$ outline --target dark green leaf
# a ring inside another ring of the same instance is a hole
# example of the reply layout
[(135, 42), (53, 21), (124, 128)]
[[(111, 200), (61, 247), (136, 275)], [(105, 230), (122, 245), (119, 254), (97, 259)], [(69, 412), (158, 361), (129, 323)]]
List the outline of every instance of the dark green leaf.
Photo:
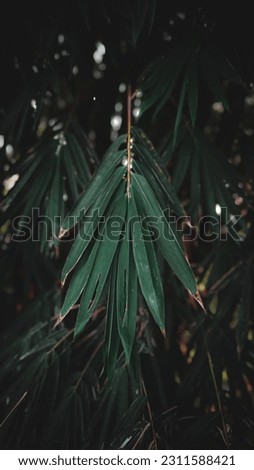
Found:
[(171, 226), (167, 221), (163, 212), (158, 203), (154, 194), (151, 190), (145, 179), (141, 176), (133, 174), (132, 179), (134, 183), (135, 196), (140, 198), (147, 216), (154, 216), (161, 220), (165, 227), (167, 238), (165, 238), (165, 234), (160, 232), (157, 242), (163, 255), (174, 272), (188, 290), (194, 295), (196, 294), (197, 290), (195, 279), (193, 273), (184, 253), (182, 248), (178, 242), (178, 238), (175, 234)]
[[(161, 286), (160, 275), (158, 278), (158, 267), (151, 265), (149, 261), (156, 261), (152, 251), (153, 249), (153, 242), (151, 241), (146, 243), (143, 238), (142, 228), (137, 209), (135, 201), (136, 194), (136, 188), (134, 185), (129, 202), (129, 219), (133, 219), (132, 225), (133, 249), (133, 254), (136, 266), (140, 286), (143, 295), (146, 301), (150, 311), (159, 327), (164, 331), (165, 327), (164, 298)], [(150, 252), (150, 256), (148, 258), (148, 251)]]
[(137, 288), (137, 274), (132, 252), (131, 249), (130, 235), (128, 227), (124, 239), (120, 242), (118, 258), (117, 276), (116, 283), (116, 303), (118, 328), (119, 334), (121, 338), (127, 361), (130, 362), (130, 358), (135, 335), (137, 311), (137, 301), (138, 297)]
[(193, 55), (190, 62), (188, 73), (189, 82), (188, 87), (188, 101), (189, 111), (191, 119), (192, 125), (193, 126), (195, 125), (197, 113), (198, 95), (198, 63), (196, 54), (193, 54)]

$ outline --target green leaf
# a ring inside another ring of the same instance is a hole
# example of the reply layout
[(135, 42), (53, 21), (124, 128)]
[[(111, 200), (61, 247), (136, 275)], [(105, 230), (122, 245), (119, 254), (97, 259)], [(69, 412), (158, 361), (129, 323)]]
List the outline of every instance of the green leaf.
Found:
[(71, 155), (68, 149), (63, 148), (62, 152), (63, 154), (63, 160), (65, 165), (66, 173), (68, 176), (68, 184), (70, 193), (74, 202), (76, 202), (79, 196), (79, 193), (77, 183), (77, 174), (75, 168), (71, 159)]
[(190, 188), (191, 198), (190, 209), (189, 207), (190, 212), (196, 220), (200, 196), (200, 155), (199, 148), (194, 139), (194, 144), (192, 157), (191, 172), (191, 184)]
[(132, 44), (135, 46), (143, 28), (146, 18), (147, 12), (150, 6), (150, 0), (136, 0), (136, 1), (133, 6), (132, 15)]
[(207, 83), (208, 87), (216, 100), (217, 101), (222, 103), (225, 108), (229, 111), (229, 104), (226, 96), (224, 92), (219, 78), (218, 75), (214, 69), (213, 63), (210, 58), (209, 55), (204, 52), (203, 51), (202, 58), (202, 68), (205, 79)]
[(107, 217), (99, 243), (99, 247), (96, 251), (96, 257), (94, 262), (95, 268), (90, 270), (85, 288), (84, 288), (77, 319), (75, 327), (75, 335), (78, 335), (83, 329), (92, 314), (96, 309), (100, 300), (101, 295), (107, 279), (108, 275), (118, 244), (121, 232), (122, 226), (119, 227), (117, 239), (112, 239), (108, 238), (108, 234), (106, 232), (106, 223), (115, 215), (121, 219), (121, 225), (125, 218), (126, 209), (125, 190), (125, 184), (123, 181), (121, 187), (116, 196), (116, 198)]
[(191, 157), (193, 149), (192, 150), (193, 144), (193, 140), (189, 136), (184, 140), (179, 148), (175, 164), (173, 176), (172, 181), (173, 186), (174, 186), (176, 191), (178, 192), (181, 187), (185, 177), (186, 177), (187, 170), (189, 166), (191, 161)]
[(105, 347), (105, 360), (107, 367), (107, 374), (110, 381), (112, 380), (116, 367), (118, 356), (120, 343), (120, 339), (118, 331), (117, 311), (116, 304), (116, 291), (117, 269), (117, 257), (115, 257), (110, 275), (106, 317)]
[[(85, 213), (90, 206), (89, 212), (85, 216), (87, 223), (82, 225), (80, 230), (72, 246), (62, 271), (62, 281), (64, 282), (67, 275), (75, 266), (85, 251), (89, 243), (94, 232), (97, 228), (101, 216), (103, 216), (106, 209), (116, 190), (121, 182), (126, 169), (122, 166), (116, 170), (112, 177), (107, 183), (104, 188), (97, 186), (97, 181), (94, 179), (94, 186), (90, 186), (91, 191), (87, 190), (89, 194), (82, 196), (78, 202), (79, 208), (79, 219), (81, 210)], [(74, 209), (69, 216), (74, 218)], [(77, 204), (75, 207), (75, 212), (77, 209)], [(90, 219), (86, 219), (87, 216)], [(82, 224), (82, 218), (80, 223)]]
[(132, 180), (134, 184), (133, 190), (135, 191), (135, 197), (139, 197), (143, 205), (144, 210), (148, 216), (154, 215), (165, 224), (165, 229), (167, 234), (167, 238), (165, 238), (164, 233), (161, 233), (156, 241), (164, 257), (173, 271), (188, 290), (194, 295), (196, 294), (197, 290), (196, 282), (193, 273), (181, 246), (179, 243), (177, 235), (174, 232), (170, 223), (168, 223), (162, 210), (158, 203), (154, 194), (144, 178), (136, 174), (132, 174)]
[(100, 242), (98, 239), (91, 248), (91, 251), (87, 258), (84, 256), (79, 263), (73, 275), (69, 286), (67, 291), (63, 305), (61, 309), (61, 316), (64, 317), (70, 310), (72, 306), (76, 303), (87, 284), (88, 280), (88, 276), (89, 276), (93, 268), (97, 253), (99, 248)]
[[(173, 186), (169, 183), (168, 178), (166, 173), (163, 169), (159, 164), (160, 159), (158, 154), (151, 143), (147, 138), (143, 131), (138, 128), (134, 127), (132, 129), (132, 135), (134, 140), (133, 144), (133, 148), (134, 154), (140, 158), (144, 164), (142, 168), (147, 167), (147, 172), (145, 169), (145, 176), (148, 181), (153, 188), (154, 191), (157, 195), (158, 189), (164, 193), (168, 206), (175, 211), (178, 217), (185, 215), (184, 211), (177, 197)], [(135, 158), (134, 160), (134, 166), (135, 164)]]
[(60, 172), (60, 155), (55, 156), (56, 160), (55, 169), (51, 187), (47, 203), (48, 215), (51, 221), (53, 228), (53, 235), (54, 237), (58, 234), (59, 230), (59, 225), (56, 221), (56, 216), (60, 216), (60, 201), (63, 197), (62, 186), (62, 182)]
[(209, 48), (208, 53), (212, 60), (219, 74), (224, 77), (224, 78), (241, 86), (244, 86), (244, 83), (238, 72), (236, 70), (230, 61), (228, 60), (220, 49), (214, 46)]
[[(151, 313), (159, 327), (164, 331), (165, 327), (164, 297), (161, 287), (160, 274), (158, 277), (158, 266), (156, 269), (157, 263), (153, 251), (154, 250), (152, 241), (145, 243), (143, 237), (142, 228), (135, 201), (136, 186), (133, 187), (129, 201), (129, 220), (133, 219), (137, 220), (132, 223), (133, 253), (134, 258), (141, 290)], [(149, 261), (154, 261), (156, 262), (155, 266), (151, 265)]]
[(137, 288), (137, 274), (129, 239), (130, 234), (127, 226), (126, 233), (124, 239), (120, 242), (118, 260), (116, 286), (116, 298), (117, 318), (119, 335), (120, 335), (127, 361), (129, 364), (135, 335), (137, 312), (137, 301), (138, 297)]
[(66, 136), (67, 144), (67, 148), (69, 151), (69, 156), (70, 162), (75, 170), (75, 179), (79, 181), (82, 187), (86, 186), (90, 180), (91, 176), (90, 170), (88, 164), (88, 159), (90, 150), (87, 143), (86, 149), (85, 147), (86, 155), (77, 141), (74, 135), (68, 133)]
[(55, 166), (55, 154), (52, 158), (47, 160), (41, 163), (40, 167), (37, 169), (41, 171), (37, 176), (37, 177), (30, 186), (29, 192), (27, 192), (25, 196), (26, 202), (23, 207), (23, 214), (30, 214), (33, 208), (43, 207), (43, 201), (44, 197), (47, 197), (49, 186), (53, 178)]
[(177, 140), (178, 132), (182, 117), (183, 108), (186, 92), (186, 91), (188, 84), (188, 75), (185, 74), (181, 91), (178, 105), (177, 109), (177, 113), (175, 123), (173, 134), (173, 142), (172, 144), (174, 149)]
[(195, 125), (197, 113), (198, 95), (198, 63), (196, 54), (193, 54), (189, 65), (188, 76), (189, 80), (188, 89), (188, 101), (189, 111), (191, 119), (192, 125), (193, 126)]
[[(216, 198), (214, 192), (211, 187), (213, 187), (211, 183), (210, 174), (207, 166), (205, 162), (202, 162), (202, 171), (201, 175), (202, 179), (202, 195), (205, 202), (206, 210), (207, 210), (207, 214), (212, 216), (215, 214)], [(207, 191), (207, 188), (211, 188), (211, 190)]]
[(5, 204), (10, 204), (14, 199), (27, 185), (31, 183), (30, 179), (33, 175), (34, 172), (39, 166), (43, 157), (43, 154), (39, 154), (39, 156), (35, 157), (35, 155), (31, 155), (22, 166), (21, 165), (20, 171), (22, 175), (14, 186), (9, 192), (7, 196), (4, 201), (5, 201)]
[(119, 165), (126, 154), (126, 150), (118, 150), (121, 145), (126, 142), (126, 136), (124, 135), (118, 138), (110, 147), (105, 156), (101, 164), (97, 170), (95, 176), (91, 181), (85, 191), (64, 220), (61, 231), (61, 236), (72, 228), (76, 224), (80, 217), (81, 211), (86, 212), (97, 197), (101, 190), (101, 189), (108, 181), (112, 176), (113, 170)]
[(149, 4), (147, 17), (148, 27), (149, 34), (151, 34), (152, 29), (154, 21), (157, 0), (150, 0), (150, 4)]
[(237, 315), (236, 336), (238, 353), (240, 353), (245, 345), (250, 324), (253, 294), (252, 295), (253, 289), (253, 266), (247, 266), (243, 275), (242, 284), (242, 288), (240, 301), (237, 307)]
[(171, 50), (167, 57), (163, 57), (155, 61), (145, 70), (144, 75), (145, 78), (141, 84), (140, 88), (144, 95), (141, 107), (141, 115), (151, 107), (155, 105), (155, 114), (156, 116), (170, 98), (175, 87), (180, 74), (189, 55), (189, 46), (185, 44), (181, 44), (171, 49)]
[(113, 448), (118, 449), (124, 449), (129, 448), (128, 443), (132, 441), (132, 437), (134, 433), (134, 429), (135, 425), (140, 418), (145, 407), (147, 401), (145, 397), (139, 396), (133, 402), (126, 412), (124, 414), (121, 422), (116, 429), (114, 434), (117, 436), (113, 444)]

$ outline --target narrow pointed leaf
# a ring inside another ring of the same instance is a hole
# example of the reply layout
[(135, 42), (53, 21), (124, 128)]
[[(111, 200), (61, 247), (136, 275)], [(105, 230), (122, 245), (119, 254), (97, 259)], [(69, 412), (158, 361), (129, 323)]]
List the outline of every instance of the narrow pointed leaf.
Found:
[(196, 294), (197, 290), (196, 282), (193, 273), (180, 244), (179, 243), (178, 239), (171, 226), (167, 221), (160, 206), (159, 205), (154, 194), (144, 178), (139, 175), (133, 174), (132, 179), (135, 185), (135, 194), (138, 194), (143, 204), (144, 211), (146, 211), (147, 216), (151, 216), (151, 214), (155, 216), (164, 223), (167, 233), (167, 239), (162, 232), (156, 241), (163, 255), (174, 272), (186, 288), (194, 295)]
[(132, 252), (131, 249), (131, 243), (129, 239), (129, 233), (127, 232), (124, 238), (120, 243), (118, 261), (116, 287), (116, 299), (118, 330), (121, 338), (127, 361), (130, 362), (130, 358), (135, 335), (137, 311), (137, 300), (138, 296), (137, 289), (137, 274)]
[[(151, 313), (159, 327), (164, 331), (165, 327), (164, 299), (160, 287), (160, 279), (158, 279), (156, 275), (157, 273), (154, 269), (154, 267), (150, 265), (147, 252), (150, 247), (146, 245), (145, 241), (143, 239), (142, 227), (137, 210), (135, 199), (134, 191), (132, 191), (129, 201), (129, 218), (134, 218), (138, 221), (132, 223), (133, 253), (137, 271), (140, 287)], [(152, 242), (146, 242), (152, 246)]]
[(188, 84), (188, 76), (185, 74), (179, 100), (177, 109), (177, 113), (175, 123), (173, 134), (173, 147), (174, 149), (177, 140), (178, 132), (182, 117), (183, 108), (186, 92), (186, 91)]
[[(104, 224), (104, 228), (101, 239), (99, 242), (99, 247), (96, 253), (95, 268), (90, 272), (88, 280), (82, 296), (75, 328), (75, 335), (80, 333), (97, 307), (104, 287), (107, 280), (108, 275), (118, 244), (122, 227), (121, 225), (118, 232), (118, 238), (112, 239), (108, 238)], [(116, 197), (116, 201), (107, 215), (109, 219), (114, 215), (118, 216), (122, 224), (125, 217), (126, 207), (124, 190), (125, 192), (125, 184), (123, 183), (121, 188)]]
[(193, 126), (195, 125), (197, 113), (198, 95), (198, 63), (196, 55), (193, 55), (189, 66), (188, 77), (189, 75), (188, 94), (188, 101), (189, 111), (191, 119), (192, 125)]
[[(132, 133), (134, 140), (133, 147), (134, 153), (138, 155), (142, 160), (146, 166), (150, 171), (152, 175), (151, 177), (165, 194), (167, 201), (169, 207), (174, 210), (177, 216), (184, 216), (185, 214), (183, 209), (177, 197), (173, 186), (169, 183), (166, 172), (159, 164), (159, 156), (149, 140), (147, 138), (143, 131), (138, 128), (132, 128)], [(140, 145), (136, 145), (136, 140)], [(154, 188), (155, 191), (155, 185)]]
[(172, 183), (176, 190), (177, 191), (179, 191), (186, 176), (187, 170), (189, 166), (191, 160), (191, 156), (193, 149), (193, 143), (191, 138), (190, 137), (186, 139), (185, 138), (179, 149), (176, 160), (174, 172), (173, 174)]
[(126, 150), (117, 151), (118, 149), (126, 140), (126, 136), (121, 136), (113, 143), (108, 151), (105, 156), (100, 166), (96, 172), (95, 177), (91, 181), (85, 191), (69, 213), (63, 223), (62, 228), (62, 234), (66, 232), (76, 224), (80, 215), (81, 211), (86, 211), (91, 205), (101, 190), (102, 185), (105, 185), (109, 178), (111, 178), (113, 170), (119, 165), (126, 154)]
[(216, 101), (221, 102), (228, 111), (229, 111), (229, 104), (227, 98), (225, 94), (218, 75), (214, 69), (213, 64), (210, 59), (209, 55), (204, 53), (202, 56), (202, 59), (203, 73), (208, 86), (208, 87), (216, 100)]
[(62, 273), (62, 281), (64, 281), (69, 272), (73, 269), (86, 249), (90, 241), (92, 236), (98, 225), (101, 216), (103, 216), (111, 198), (114, 194), (114, 192), (120, 184), (126, 169), (122, 166), (116, 170), (112, 177), (108, 182), (104, 190), (98, 187), (92, 188), (92, 192), (89, 193), (89, 198), (81, 196), (81, 201), (79, 202), (80, 210), (85, 211), (85, 207), (83, 206), (85, 199), (88, 204), (88, 200), (91, 207), (88, 214), (89, 218), (85, 224), (81, 220), (81, 228), (72, 246), (64, 266)]
[(116, 257), (113, 264), (113, 268), (110, 275), (106, 317), (105, 347), (105, 360), (107, 368), (107, 375), (111, 381), (114, 374), (119, 352), (120, 340), (118, 330), (117, 314), (116, 301), (116, 290), (117, 260)]

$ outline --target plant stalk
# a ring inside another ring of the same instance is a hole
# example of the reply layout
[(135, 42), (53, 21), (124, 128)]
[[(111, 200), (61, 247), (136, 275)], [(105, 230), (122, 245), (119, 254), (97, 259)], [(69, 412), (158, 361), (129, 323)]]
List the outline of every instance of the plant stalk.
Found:
[(131, 103), (132, 99), (131, 86), (130, 83), (127, 88), (127, 194), (128, 198), (130, 197), (130, 193), (131, 175), (131, 166), (132, 161), (131, 148)]

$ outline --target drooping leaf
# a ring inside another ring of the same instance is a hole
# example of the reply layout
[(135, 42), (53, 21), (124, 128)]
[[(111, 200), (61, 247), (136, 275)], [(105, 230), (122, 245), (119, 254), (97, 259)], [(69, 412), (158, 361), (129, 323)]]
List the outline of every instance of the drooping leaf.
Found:
[[(183, 250), (180, 237), (167, 218), (157, 198), (159, 196), (166, 209), (172, 209), (177, 213), (182, 212), (179, 202), (167, 179), (166, 174), (160, 169), (156, 152), (141, 131), (132, 129), (134, 156), (131, 176), (130, 197), (128, 197), (126, 176), (127, 168), (124, 161), (119, 162), (119, 144), (115, 143), (108, 154), (112, 157), (101, 187), (97, 186), (97, 175), (93, 180), (76, 205), (82, 208), (82, 203), (89, 201), (79, 218), (79, 231), (67, 258), (62, 275), (62, 280), (75, 268), (61, 311), (62, 319), (82, 296), (75, 327), (75, 335), (81, 333), (107, 291), (106, 338), (105, 352), (104, 356), (107, 361), (107, 370), (112, 378), (113, 369), (109, 362), (110, 358), (116, 365), (120, 345), (117, 339), (116, 325), (127, 362), (130, 363), (134, 343), (138, 305), (138, 286), (140, 286), (142, 294), (155, 321), (164, 333), (165, 328), (163, 291), (155, 244), (157, 244), (162, 254), (186, 288), (195, 296), (197, 291), (195, 279)], [(118, 222), (116, 234), (112, 222)], [(108, 164), (106, 159), (101, 165)], [(105, 218), (100, 222), (101, 214)], [(127, 152), (120, 149), (121, 154)], [(94, 197), (100, 191), (99, 197)], [(115, 346), (110, 344), (114, 340)], [(161, 180), (157, 173), (162, 175)], [(121, 146), (123, 141), (119, 139)]]
[[(144, 210), (148, 217), (154, 215), (164, 225), (165, 223), (165, 234), (160, 232), (157, 241), (156, 241), (163, 255), (174, 272), (179, 278), (185, 287), (194, 295), (196, 294), (197, 290), (196, 283), (190, 266), (179, 243), (178, 239), (170, 223), (166, 219), (165, 215), (158, 203), (154, 194), (144, 178), (133, 173), (133, 179), (135, 186), (135, 193), (138, 194), (142, 202)], [(166, 239), (164, 235), (166, 235)]]
[(119, 150), (123, 143), (124, 144), (126, 140), (126, 136), (124, 135), (118, 138), (111, 146), (107, 152), (94, 177), (91, 181), (89, 185), (86, 189), (82, 196), (76, 203), (68, 214), (62, 225), (62, 229), (61, 234), (62, 235), (73, 227), (78, 221), (80, 216), (84, 214), (89, 208), (97, 196), (102, 184), (104, 184), (109, 181), (110, 178), (112, 178), (113, 170), (119, 165), (126, 154), (126, 150)]
[[(135, 200), (137, 187), (133, 185), (133, 189), (129, 203), (129, 209), (130, 219), (133, 219), (132, 235), (133, 237), (133, 254), (141, 290), (151, 312), (158, 326), (164, 331), (165, 327), (164, 312), (164, 298), (160, 280), (158, 276), (158, 268), (156, 269), (157, 262), (154, 266), (149, 261), (155, 261), (153, 254), (153, 241), (145, 242), (143, 239), (143, 235)], [(149, 260), (148, 253), (150, 252), (150, 258)]]
[[(76, 216), (72, 215), (68, 215), (68, 221), (71, 217), (73, 225), (77, 223), (79, 218), (83, 215), (85, 216), (85, 220), (81, 220), (81, 228), (77, 235), (65, 263), (62, 273), (62, 280), (64, 281), (69, 272), (73, 269), (86, 249), (99, 223), (101, 217), (103, 217), (105, 212), (114, 193), (120, 185), (126, 169), (122, 166), (116, 170), (108, 181), (103, 189), (98, 187), (94, 179), (94, 187), (88, 187), (88, 195), (86, 198), (86, 193), (82, 196), (78, 202), (80, 208)], [(85, 206), (82, 205), (89, 201), (89, 207)], [(97, 198), (99, 188), (101, 191)], [(78, 217), (77, 218), (74, 223), (74, 217)], [(88, 208), (90, 212), (86, 213)]]
[[(181, 205), (177, 197), (173, 186), (169, 183), (167, 174), (160, 165), (160, 159), (158, 154), (151, 143), (147, 138), (143, 131), (138, 128), (134, 127), (132, 129), (133, 140), (134, 138), (133, 147), (134, 155), (142, 160), (142, 172), (144, 168), (144, 175), (156, 194), (161, 191), (165, 199), (165, 208), (169, 207), (179, 216), (184, 216), (185, 214)], [(135, 158), (133, 162), (135, 169)]]
[[(2, 205), (1, 224), (14, 217), (29, 217), (33, 219), (32, 227), (35, 232), (34, 239), (40, 239), (41, 250), (47, 251), (49, 242), (53, 239), (54, 243), (58, 245), (58, 234), (62, 217), (65, 216), (72, 204), (74, 204), (84, 186), (90, 180), (90, 171), (88, 165), (83, 163), (87, 158), (86, 154), (82, 152), (76, 140), (74, 135), (64, 134), (61, 132), (57, 135), (52, 134), (45, 138), (35, 146), (32, 152), (15, 170), (19, 177), (18, 181), (2, 201)], [(75, 149), (69, 149), (69, 144), (70, 140), (75, 145)], [(73, 152), (79, 153), (79, 156), (73, 158)], [(64, 192), (68, 189), (68, 195)], [(80, 154), (83, 157), (81, 161)], [(80, 161), (77, 165), (78, 158)]]
[[(208, 215), (213, 217), (217, 217), (217, 207), (226, 207), (231, 213), (238, 214), (239, 210), (236, 206), (233, 196), (234, 193), (239, 195), (244, 202), (245, 198), (244, 194), (239, 185), (242, 178), (236, 172), (232, 165), (229, 164), (224, 154), (216, 149), (216, 146), (210, 143), (199, 129), (195, 129), (194, 132), (187, 133), (175, 153), (176, 157), (174, 166), (173, 179), (173, 184), (178, 193), (181, 189), (184, 181), (190, 181), (190, 200), (188, 210), (196, 222), (197, 218), (197, 211), (200, 204), (204, 215)], [(210, 188), (208, 192), (206, 188)]]
[[(99, 241), (99, 246), (94, 263), (95, 263), (95, 267), (88, 274), (87, 279), (87, 283), (83, 292), (75, 328), (75, 334), (77, 334), (83, 330), (92, 313), (97, 307), (110, 270), (117, 247), (121, 232), (122, 226), (119, 227), (118, 234), (118, 238), (111, 239), (111, 233), (107, 234), (105, 228), (102, 233), (103, 240)], [(120, 190), (117, 194), (115, 203), (111, 207), (110, 211), (107, 215), (108, 218), (106, 222), (111, 223), (110, 218), (113, 218), (116, 214), (120, 219), (122, 224), (125, 218), (125, 214), (126, 210), (124, 190), (126, 185), (122, 182)]]
[(229, 111), (229, 104), (218, 76), (214, 68), (209, 55), (205, 53), (203, 53), (202, 58), (202, 68), (205, 79), (209, 89), (213, 95), (215, 100), (222, 103), (225, 108)]
[[(121, 242), (119, 248), (117, 272), (116, 287), (116, 297), (117, 301), (116, 303), (118, 327), (119, 335), (121, 339), (128, 363), (130, 362), (130, 358), (132, 351), (136, 328), (136, 324), (138, 301), (138, 296), (137, 273), (131, 248), (129, 227), (127, 225), (125, 236)], [(130, 219), (131, 215), (128, 208), (128, 222)]]
[(188, 101), (189, 111), (191, 119), (192, 125), (193, 126), (195, 125), (197, 113), (198, 97), (198, 62), (196, 54), (193, 54), (191, 58), (188, 73), (188, 81), (189, 79), (188, 88)]
[(186, 91), (188, 87), (188, 75), (185, 74), (184, 76), (183, 83), (180, 95), (177, 111), (176, 117), (173, 134), (173, 142), (172, 144), (174, 149), (177, 139), (178, 132), (182, 117), (184, 101), (185, 99)]

